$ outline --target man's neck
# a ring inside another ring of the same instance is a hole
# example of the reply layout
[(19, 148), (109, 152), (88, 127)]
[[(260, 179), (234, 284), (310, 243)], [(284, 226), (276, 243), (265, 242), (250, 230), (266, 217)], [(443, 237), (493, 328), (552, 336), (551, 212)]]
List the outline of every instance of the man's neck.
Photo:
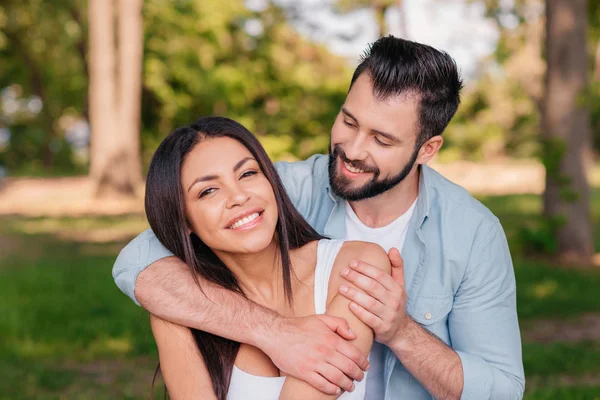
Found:
[(348, 202), (361, 222), (367, 226), (373, 228), (382, 227), (387, 225), (401, 216), (407, 211), (417, 198), (419, 190), (420, 168), (414, 168), (406, 178), (393, 188), (375, 197), (355, 202)]

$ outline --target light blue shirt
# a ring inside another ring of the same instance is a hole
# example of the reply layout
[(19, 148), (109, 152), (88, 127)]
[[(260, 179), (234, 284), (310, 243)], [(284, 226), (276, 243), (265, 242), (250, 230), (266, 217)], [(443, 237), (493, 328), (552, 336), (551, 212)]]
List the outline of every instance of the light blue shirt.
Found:
[[(491, 212), (464, 189), (447, 180), (434, 170), (424, 165), (420, 173), (419, 194), (415, 210), (410, 222), (402, 254), (405, 267), (405, 285), (408, 297), (407, 311), (412, 318), (456, 351), (461, 360), (464, 376), (462, 399), (477, 400), (490, 399), (505, 400), (522, 398), (525, 384), (516, 306), (516, 287), (513, 266), (504, 231), (498, 220)], [(345, 201), (336, 197), (330, 189), (328, 174), (328, 155), (316, 155), (304, 161), (292, 163), (277, 163), (276, 167), (291, 199), (301, 214), (318, 232), (330, 237), (343, 239), (345, 234)], [(135, 302), (134, 287), (137, 276), (144, 268), (161, 258), (172, 255), (156, 238), (151, 230), (146, 230), (122, 250), (113, 268), (113, 276), (119, 288)], [(406, 399), (433, 399), (422, 386), (404, 367), (391, 350), (386, 348), (384, 375), (386, 391), (385, 400)]]

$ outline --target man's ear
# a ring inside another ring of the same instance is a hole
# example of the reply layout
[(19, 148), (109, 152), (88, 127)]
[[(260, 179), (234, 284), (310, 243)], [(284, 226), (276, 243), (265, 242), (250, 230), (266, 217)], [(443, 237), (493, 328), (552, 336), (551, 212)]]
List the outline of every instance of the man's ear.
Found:
[(437, 154), (443, 143), (443, 137), (440, 135), (436, 135), (425, 142), (421, 147), (419, 151), (419, 154), (416, 161), (417, 164), (424, 164), (428, 162)]

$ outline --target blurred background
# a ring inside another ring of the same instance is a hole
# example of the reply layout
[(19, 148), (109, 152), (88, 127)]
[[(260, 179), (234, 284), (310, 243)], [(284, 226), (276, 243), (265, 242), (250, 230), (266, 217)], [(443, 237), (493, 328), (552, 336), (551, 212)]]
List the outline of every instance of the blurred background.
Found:
[(118, 291), (111, 277), (112, 264), (123, 245), (147, 226), (143, 212), (144, 175), (155, 148), (170, 131), (203, 115), (216, 114), (235, 118), (259, 136), (273, 160), (298, 160), (327, 150), (330, 129), (347, 91), (351, 74), (367, 44), (388, 33), (444, 49), (457, 60), (466, 81), (462, 104), (444, 135), (446, 144), (432, 166), (479, 197), (500, 219), (508, 235), (515, 266), (527, 385), (526, 399), (600, 399), (600, 41), (600, 0), (145, 0), (1, 0), (0, 5), (0, 372), (0, 399), (141, 399), (150, 397), (152, 376), (158, 359), (145, 312)]

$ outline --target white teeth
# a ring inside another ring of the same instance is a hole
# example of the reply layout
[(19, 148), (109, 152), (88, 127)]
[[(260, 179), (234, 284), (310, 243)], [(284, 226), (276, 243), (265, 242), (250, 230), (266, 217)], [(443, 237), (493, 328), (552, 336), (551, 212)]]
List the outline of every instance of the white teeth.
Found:
[(344, 163), (345, 167), (351, 172), (356, 173), (362, 173), (366, 171), (359, 169), (355, 168), (349, 164), (345, 162)]
[(237, 221), (228, 228), (233, 229), (235, 229), (247, 224), (257, 218), (260, 214), (258, 213), (254, 213)]

